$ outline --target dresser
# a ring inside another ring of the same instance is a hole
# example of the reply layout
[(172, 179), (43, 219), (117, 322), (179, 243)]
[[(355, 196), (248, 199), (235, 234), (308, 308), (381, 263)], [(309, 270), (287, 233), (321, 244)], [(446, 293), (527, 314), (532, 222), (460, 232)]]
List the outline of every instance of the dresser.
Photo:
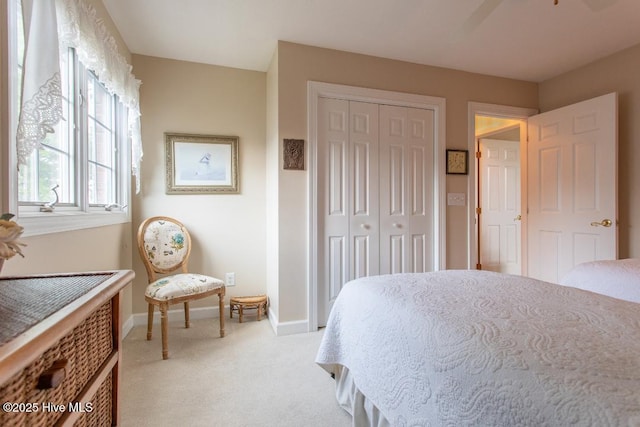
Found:
[(119, 424), (119, 384), (121, 361), (121, 331), (120, 308), (123, 288), (133, 280), (134, 274), (131, 270), (76, 273), (19, 277), (0, 277), (0, 405), (0, 426), (110, 426)]

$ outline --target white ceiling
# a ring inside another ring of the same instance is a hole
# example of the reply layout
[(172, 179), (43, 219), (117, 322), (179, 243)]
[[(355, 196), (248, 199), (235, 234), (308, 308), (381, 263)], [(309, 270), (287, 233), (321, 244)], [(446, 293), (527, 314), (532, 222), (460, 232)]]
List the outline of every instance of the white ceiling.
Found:
[(640, 43), (640, 0), (560, 0), (557, 6), (552, 0), (166, 0), (102, 0), (132, 53), (253, 70), (266, 71), (279, 40), (353, 52), (504, 77), (540, 82), (618, 51)]

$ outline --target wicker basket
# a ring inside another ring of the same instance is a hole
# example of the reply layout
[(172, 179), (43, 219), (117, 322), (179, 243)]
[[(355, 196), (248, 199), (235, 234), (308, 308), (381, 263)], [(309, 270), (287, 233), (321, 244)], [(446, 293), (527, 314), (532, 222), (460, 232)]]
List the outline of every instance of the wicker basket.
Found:
[[(0, 401), (24, 405), (15, 407), (16, 411), (0, 411), (0, 426), (23, 426), (34, 427), (54, 425), (65, 412), (56, 409), (63, 407), (68, 410), (68, 405), (74, 402), (76, 397), (114, 350), (112, 323), (111, 301), (108, 301), (74, 329), (41, 355), (37, 360), (15, 375), (5, 384), (0, 387)], [(60, 384), (54, 388), (40, 389), (38, 383), (43, 373), (51, 368), (57, 362), (64, 364), (64, 378)], [(102, 385), (109, 388), (107, 404), (109, 416), (111, 416), (110, 401), (111, 380)], [(96, 401), (91, 404), (97, 407), (102, 405), (102, 398), (96, 397)], [(97, 409), (80, 418), (92, 418), (94, 412), (101, 412)], [(110, 420), (108, 424), (85, 424), (88, 425), (111, 425)]]
[(98, 390), (92, 400), (92, 406), (91, 411), (86, 412), (74, 423), (74, 427), (104, 427), (113, 425), (112, 410), (112, 377), (111, 372)]

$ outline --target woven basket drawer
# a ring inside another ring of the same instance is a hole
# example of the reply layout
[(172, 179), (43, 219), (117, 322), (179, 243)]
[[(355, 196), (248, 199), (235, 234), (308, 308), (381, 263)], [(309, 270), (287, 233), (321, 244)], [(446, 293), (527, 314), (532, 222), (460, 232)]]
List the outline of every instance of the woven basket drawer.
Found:
[(91, 402), (92, 406), (90, 411), (84, 412), (82, 416), (74, 423), (74, 427), (104, 427), (113, 425), (112, 400), (113, 395), (112, 392), (112, 374), (110, 373), (99, 388)]
[(76, 366), (77, 383), (79, 386), (76, 391), (79, 392), (87, 383), (113, 351), (114, 347), (114, 343), (111, 306), (110, 300), (99, 308), (77, 327), (74, 330), (74, 336), (76, 347), (76, 357), (79, 362)]
[[(76, 403), (78, 395), (114, 349), (112, 323), (111, 301), (108, 301), (54, 345), (42, 354), (37, 360), (15, 375), (5, 384), (0, 387), (0, 401), (15, 403), (14, 407), (10, 412), (0, 411), (0, 426), (51, 426), (63, 415), (60, 408), (68, 409), (70, 403)], [(62, 360), (66, 360), (64, 380), (56, 387), (40, 391), (37, 386), (40, 376), (56, 362)]]

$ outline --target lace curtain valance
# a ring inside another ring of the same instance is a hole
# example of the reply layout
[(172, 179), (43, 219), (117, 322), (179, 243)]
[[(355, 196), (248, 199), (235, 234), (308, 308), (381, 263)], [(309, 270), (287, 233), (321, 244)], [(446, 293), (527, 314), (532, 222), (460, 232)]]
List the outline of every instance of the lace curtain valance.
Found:
[(131, 73), (132, 68), (120, 54), (115, 40), (99, 17), (94, 7), (85, 0), (22, 0), (25, 25), (25, 59), (23, 84), (22, 107), (18, 129), (17, 147), (19, 164), (24, 164), (29, 154), (40, 145), (47, 133), (53, 132), (53, 127), (60, 119), (62, 114), (60, 85), (59, 52), (71, 47), (75, 48), (79, 60), (88, 68), (95, 72), (99, 79), (111, 93), (116, 94), (122, 103), (128, 107), (128, 134), (131, 142), (132, 172), (136, 178), (136, 192), (140, 189), (139, 173), (142, 156), (142, 146), (140, 132), (139, 81)]

